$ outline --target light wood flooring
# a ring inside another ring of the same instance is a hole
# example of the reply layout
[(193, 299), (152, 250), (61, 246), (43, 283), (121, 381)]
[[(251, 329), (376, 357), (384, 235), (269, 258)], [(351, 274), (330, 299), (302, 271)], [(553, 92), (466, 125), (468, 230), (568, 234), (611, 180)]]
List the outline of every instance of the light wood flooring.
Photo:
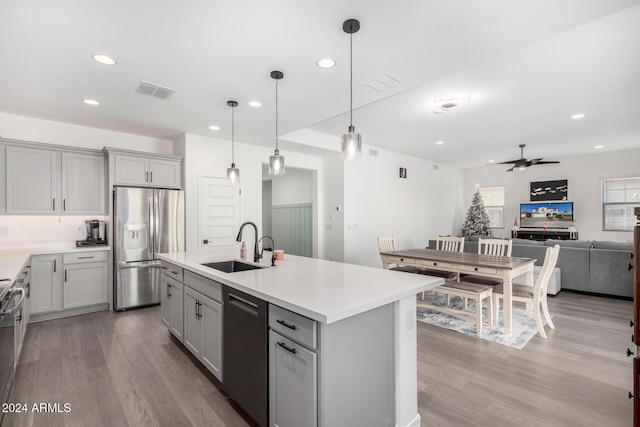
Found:
[[(632, 424), (632, 404), (626, 393), (632, 388), (631, 361), (625, 354), (632, 333), (629, 323), (632, 313), (632, 302), (563, 292), (548, 303), (557, 329), (547, 330), (548, 340), (536, 336), (520, 351), (418, 322), (418, 402), (423, 426), (628, 426)], [(28, 403), (70, 403), (71, 411), (67, 413), (44, 413), (6, 414), (3, 426), (250, 426), (219, 388), (220, 384), (181, 347), (161, 324), (159, 306), (118, 313), (104, 312), (29, 325), (24, 348), (10, 401)]]

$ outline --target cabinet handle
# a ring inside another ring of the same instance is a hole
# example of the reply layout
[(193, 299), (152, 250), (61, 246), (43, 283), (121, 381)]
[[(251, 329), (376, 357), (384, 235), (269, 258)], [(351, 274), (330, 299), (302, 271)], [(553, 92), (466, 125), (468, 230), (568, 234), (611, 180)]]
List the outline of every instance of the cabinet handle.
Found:
[(160, 267), (165, 270), (167, 269), (167, 267), (163, 265), (163, 266)]
[(28, 283), (25, 287), (27, 291), (26, 293), (26, 297), (27, 299), (30, 298), (30, 283)]
[(179, 274), (178, 271), (171, 270), (171, 273), (175, 275), (178, 275)]
[(66, 211), (66, 198), (64, 198), (63, 201), (63, 211)]
[(64, 273), (64, 281), (66, 284), (67, 280), (67, 271), (65, 268)]
[(53, 198), (53, 211), (57, 210), (55, 208), (55, 198)]
[(82, 257), (78, 257), (78, 259), (92, 259), (95, 257), (93, 256), (86, 256)]
[(152, 171), (148, 174), (150, 174), (150, 178), (149, 182), (153, 182), (153, 173)]
[(474, 271), (478, 271), (478, 267), (474, 267)]
[(57, 267), (57, 260), (54, 259), (53, 272), (56, 273)]
[(283, 326), (284, 326), (292, 330), (296, 330), (298, 328), (294, 325), (290, 324), (283, 320), (277, 319), (276, 321)]
[(172, 286), (169, 284), (167, 284), (167, 297), (170, 298), (172, 297), (172, 294), (170, 292)]
[(284, 349), (292, 353), (292, 354), (296, 354), (297, 352), (295, 348), (291, 348), (287, 346), (284, 342), (277, 342), (278, 345)]
[(436, 266), (438, 265), (437, 262), (434, 262), (433, 265)]

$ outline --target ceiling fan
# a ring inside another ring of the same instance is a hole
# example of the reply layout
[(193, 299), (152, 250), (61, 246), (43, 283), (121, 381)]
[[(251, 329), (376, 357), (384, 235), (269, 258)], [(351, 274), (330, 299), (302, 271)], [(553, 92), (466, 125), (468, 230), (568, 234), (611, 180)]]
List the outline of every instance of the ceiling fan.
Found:
[(514, 160), (497, 163), (500, 164), (514, 164), (514, 166), (505, 171), (512, 171), (517, 168), (519, 170), (523, 170), (530, 166), (544, 164), (556, 164), (560, 161), (542, 161), (542, 158), (528, 160), (524, 158), (523, 151), (525, 144), (520, 144), (519, 146), (521, 150), (521, 158)]

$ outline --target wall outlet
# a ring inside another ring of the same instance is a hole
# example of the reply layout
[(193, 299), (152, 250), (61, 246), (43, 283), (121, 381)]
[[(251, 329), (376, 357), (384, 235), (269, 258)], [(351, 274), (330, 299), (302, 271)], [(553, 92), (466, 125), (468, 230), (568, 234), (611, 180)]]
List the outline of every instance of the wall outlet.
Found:
[(9, 227), (7, 226), (0, 226), (0, 236), (8, 236), (9, 232)]

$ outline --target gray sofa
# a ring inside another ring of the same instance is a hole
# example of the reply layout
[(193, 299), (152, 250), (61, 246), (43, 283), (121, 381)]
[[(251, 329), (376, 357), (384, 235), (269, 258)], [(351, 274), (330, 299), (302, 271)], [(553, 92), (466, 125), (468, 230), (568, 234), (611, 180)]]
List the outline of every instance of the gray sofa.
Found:
[[(512, 256), (519, 257), (534, 258), (538, 261), (534, 265), (542, 265), (547, 247), (559, 244), (561, 249), (558, 258), (557, 265), (561, 273), (561, 288), (565, 289), (623, 297), (633, 297), (633, 272), (627, 269), (633, 249), (632, 244), (606, 241), (554, 240), (550, 239), (543, 242), (524, 239), (513, 239)], [(477, 237), (465, 241), (465, 252), (477, 253)], [(429, 248), (435, 248), (435, 240), (429, 240)]]

